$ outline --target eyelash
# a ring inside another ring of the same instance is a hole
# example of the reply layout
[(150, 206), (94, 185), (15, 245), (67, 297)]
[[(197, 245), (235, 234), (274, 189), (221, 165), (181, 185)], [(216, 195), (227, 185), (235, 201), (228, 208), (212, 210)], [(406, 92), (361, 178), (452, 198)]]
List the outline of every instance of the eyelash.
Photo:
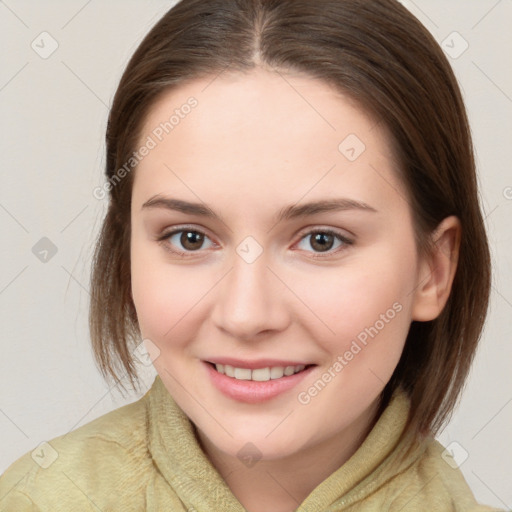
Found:
[[(311, 235), (319, 234), (319, 233), (333, 236), (342, 242), (343, 246), (334, 251), (330, 249), (324, 253), (312, 253), (312, 257), (316, 259), (321, 258), (328, 257), (347, 249), (347, 246), (353, 245), (354, 241), (334, 230), (326, 228), (325, 229), (318, 228), (307, 232), (302, 235), (299, 242)], [(178, 233), (187, 232), (191, 232), (200, 234), (209, 239), (208, 235), (199, 229), (185, 226), (181, 226), (180, 228), (164, 233), (157, 238), (157, 242), (161, 244), (165, 249), (173, 254), (185, 257), (191, 257), (195, 255), (195, 253), (201, 252), (201, 250), (193, 251), (183, 251), (172, 249), (168, 241), (170, 237)]]

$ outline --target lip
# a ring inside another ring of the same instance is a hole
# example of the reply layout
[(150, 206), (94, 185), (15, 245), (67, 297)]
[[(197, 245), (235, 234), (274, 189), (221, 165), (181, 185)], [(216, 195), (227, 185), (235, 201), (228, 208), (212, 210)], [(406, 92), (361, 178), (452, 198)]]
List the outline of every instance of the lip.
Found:
[[(202, 361), (202, 362), (209, 377), (214, 386), (227, 397), (240, 402), (251, 403), (259, 403), (270, 400), (287, 391), (291, 390), (295, 386), (314, 370), (315, 366), (311, 366), (306, 368), (300, 372), (289, 376), (284, 376), (280, 378), (262, 382), (245, 380), (238, 380), (218, 372), (210, 362)], [(281, 363), (277, 364), (259, 366), (254, 366), (254, 368), (262, 368), (268, 366), (289, 366)], [(250, 364), (256, 363), (260, 365), (263, 360), (259, 360)], [(222, 359), (226, 361), (236, 361), (232, 359)], [(231, 363), (218, 363), (216, 364), (232, 364)], [(236, 366), (247, 368), (247, 366)]]
[(238, 368), (251, 369), (256, 369), (270, 367), (281, 367), (302, 365), (307, 366), (313, 364), (310, 362), (270, 359), (261, 359), (250, 361), (227, 357), (222, 357), (218, 358), (212, 358), (205, 361), (215, 364), (229, 365)]

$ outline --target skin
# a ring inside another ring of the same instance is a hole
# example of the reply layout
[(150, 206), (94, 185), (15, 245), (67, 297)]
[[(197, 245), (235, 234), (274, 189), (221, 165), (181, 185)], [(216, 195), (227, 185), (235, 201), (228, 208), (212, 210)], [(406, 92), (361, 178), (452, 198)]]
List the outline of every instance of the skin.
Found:
[[(199, 103), (140, 163), (135, 171), (131, 216), (132, 229), (131, 248), (132, 293), (142, 334), (161, 351), (153, 364), (170, 394), (196, 426), (202, 448), (244, 507), (251, 512), (295, 510), (308, 494), (356, 451), (374, 424), (379, 396), (398, 363), (411, 321), (433, 319), (440, 313), (448, 297), (456, 265), (461, 226), (455, 216), (443, 220), (435, 234), (435, 252), (421, 258), (416, 249), (411, 211), (405, 190), (396, 173), (387, 132), (346, 97), (320, 81), (301, 74), (279, 73), (259, 67), (247, 74), (228, 74), (190, 82), (163, 95), (152, 107), (141, 131), (140, 143), (192, 95)], [(246, 404), (227, 397), (211, 385), (201, 360), (224, 356), (252, 360), (264, 357), (310, 361), (318, 366), (298, 386), (264, 403)], [(298, 393), (306, 391), (350, 348), (352, 341), (398, 302), (400, 310), (307, 405), (299, 402)], [(276, 223), (273, 217), (286, 205), (340, 197), (365, 202), (377, 211), (354, 209), (326, 212)], [(222, 217), (222, 221), (160, 208), (141, 208), (155, 194), (206, 204)], [(367, 147), (355, 161), (349, 161), (337, 148), (348, 134), (355, 134)], [(247, 263), (235, 250), (247, 236), (252, 236), (264, 251), (253, 263)], [(156, 238), (176, 227), (205, 233), (205, 242), (185, 245), (180, 233), (160, 242)], [(354, 242), (349, 245), (331, 238), (324, 253), (314, 241), (311, 231), (329, 228)], [(263, 458), (249, 468), (236, 455), (248, 442), (256, 446)], [(172, 253), (169, 249), (188, 251), (188, 257)]]

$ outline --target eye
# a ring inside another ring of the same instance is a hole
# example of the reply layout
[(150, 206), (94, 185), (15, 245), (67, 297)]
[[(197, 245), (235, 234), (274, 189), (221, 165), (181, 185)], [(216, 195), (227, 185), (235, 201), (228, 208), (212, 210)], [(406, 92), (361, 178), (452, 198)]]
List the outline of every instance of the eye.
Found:
[[(195, 229), (182, 227), (181, 229), (176, 229), (165, 233), (158, 238), (157, 241), (163, 244), (166, 249), (171, 252), (183, 256), (188, 256), (190, 253), (197, 252), (204, 247), (205, 240), (209, 240), (209, 237), (202, 231)], [(210, 246), (214, 246), (213, 242)]]
[[(202, 252), (199, 250), (204, 249), (205, 241), (210, 241), (210, 248), (216, 246), (203, 231), (193, 228), (182, 227), (165, 233), (158, 237), (157, 241), (162, 244), (167, 251), (182, 256), (192, 256), (194, 252)], [(319, 258), (324, 257), (323, 253), (327, 253), (326, 256), (340, 252), (353, 243), (353, 241), (342, 234), (330, 229), (316, 229), (305, 234), (301, 239), (298, 245), (302, 244), (306, 244), (314, 249), (313, 258)], [(307, 248), (298, 247), (309, 252)]]
[[(313, 257), (323, 257), (322, 253), (328, 253), (329, 256), (333, 253), (337, 253), (354, 243), (352, 242), (354, 241), (339, 233), (330, 229), (319, 229), (308, 232), (298, 244), (305, 242), (308, 246), (313, 248), (318, 253), (313, 255)], [(338, 245), (335, 245), (336, 240), (338, 240)], [(338, 250), (331, 251), (333, 248)]]

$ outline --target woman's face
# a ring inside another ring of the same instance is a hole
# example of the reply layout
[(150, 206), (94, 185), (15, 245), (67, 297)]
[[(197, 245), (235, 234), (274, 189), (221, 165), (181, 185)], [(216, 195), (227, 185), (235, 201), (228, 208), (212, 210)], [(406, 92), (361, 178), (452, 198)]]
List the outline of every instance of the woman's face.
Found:
[[(283, 75), (259, 69), (248, 74), (221, 75), (191, 82), (159, 98), (145, 122), (138, 150), (141, 160), (133, 176), (131, 257), (132, 291), (141, 330), (151, 354), (158, 354), (153, 364), (171, 395), (206, 438), (221, 451), (234, 456), (250, 447), (266, 460), (287, 456), (351, 432), (356, 435), (375, 413), (378, 397), (398, 363), (410, 324), (421, 305), (416, 293), (422, 268), (416, 252), (411, 211), (383, 128), (323, 82), (301, 75)], [(227, 374), (222, 375), (211, 363), (221, 364)]]

